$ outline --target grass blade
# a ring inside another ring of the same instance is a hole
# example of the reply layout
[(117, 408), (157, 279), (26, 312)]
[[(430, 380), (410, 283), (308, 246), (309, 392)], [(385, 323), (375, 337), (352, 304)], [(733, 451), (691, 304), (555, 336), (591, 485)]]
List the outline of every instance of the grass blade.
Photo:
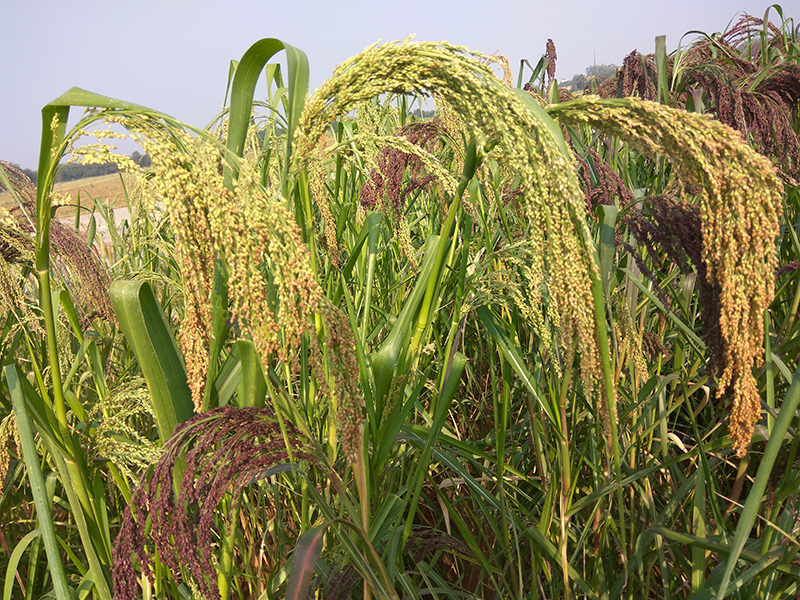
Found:
[(177, 424), (188, 420), (193, 414), (193, 406), (184, 363), (168, 322), (148, 283), (140, 281), (115, 281), (111, 287), (111, 300), (122, 329), (138, 360), (150, 391), (161, 441), (168, 439)]
[(727, 593), (733, 572), (746, 543), (756, 519), (779, 451), (790, 424), (800, 403), (800, 368), (795, 373), (792, 384), (787, 393), (767, 444), (754, 481), (744, 506), (732, 541), (730, 554), (727, 559), (725, 571), (719, 590), (716, 596), (717, 600), (722, 600)]
[(14, 577), (18, 575), (17, 567), (24, 552), (33, 540), (40, 535), (40, 529), (35, 529), (23, 537), (17, 544), (8, 560), (4, 585), (3, 600), (11, 600), (12, 596)]
[(326, 528), (331, 523), (325, 523), (305, 532), (298, 537), (292, 556), (292, 562), (287, 584), (286, 600), (305, 600), (308, 596), (311, 579), (322, 549), (323, 536)]
[[(291, 155), (291, 142), (308, 90), (309, 73), (308, 60), (304, 52), (277, 39), (265, 38), (252, 45), (245, 53), (236, 68), (231, 91), (231, 103), (228, 130), (227, 148), (238, 157), (243, 153), (247, 131), (250, 125), (252, 104), (257, 82), (268, 60), (282, 50), (286, 51), (288, 66), (289, 92), (288, 96), (286, 141), (284, 173), (288, 172)], [(226, 185), (239, 176), (235, 166), (225, 172)], [(288, 177), (284, 177), (284, 195), (288, 197)]]
[(475, 310), (481, 322), (497, 344), (499, 348), (534, 399), (550, 420), (555, 427), (556, 431), (560, 431), (558, 421), (551, 405), (543, 401), (534, 378), (525, 365), (523, 360), (514, 345), (497, 322), (489, 308), (485, 307), (480, 307)]
[(37, 450), (32, 427), (27, 412), (23, 389), (20, 380), (21, 376), (15, 365), (7, 365), (4, 371), (16, 417), (16, 422), (23, 451), (23, 455), (36, 509), (38, 522), (48, 559), (48, 564), (57, 600), (71, 600), (70, 592), (62, 562), (49, 505), (47, 499), (46, 487), (39, 463), (39, 455)]

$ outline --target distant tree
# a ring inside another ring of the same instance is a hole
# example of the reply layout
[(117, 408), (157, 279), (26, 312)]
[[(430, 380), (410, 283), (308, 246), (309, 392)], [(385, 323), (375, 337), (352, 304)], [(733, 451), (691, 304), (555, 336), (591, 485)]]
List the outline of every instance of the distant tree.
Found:
[(616, 75), (619, 66), (612, 64), (603, 64), (599, 65), (588, 66), (585, 70), (586, 76), (590, 77), (594, 76), (598, 81), (598, 83)]
[(62, 182), (116, 173), (119, 171), (117, 165), (112, 163), (100, 164), (91, 164), (70, 163), (60, 166), (55, 179), (56, 182)]
[(143, 168), (151, 167), (151, 160), (148, 154), (142, 155), (139, 151), (134, 151), (129, 157), (138, 165)]
[(584, 90), (587, 86), (587, 79), (585, 75), (581, 74), (576, 74), (569, 80), (565, 80), (559, 83), (559, 87), (563, 88), (567, 88), (574, 92)]
[(30, 178), (33, 183), (35, 184), (37, 180), (37, 171), (29, 169), (20, 169), (26, 176)]
[(590, 86), (593, 79), (598, 85), (608, 79), (615, 76), (619, 66), (611, 64), (602, 64), (600, 65), (594, 65), (590, 66), (585, 69), (585, 74), (576, 74), (569, 80), (564, 80), (559, 83), (559, 87), (567, 88), (574, 92), (584, 90)]
[(435, 110), (420, 110), (420, 108), (417, 108), (409, 112), (410, 115), (419, 118), (432, 118), (435, 114)]

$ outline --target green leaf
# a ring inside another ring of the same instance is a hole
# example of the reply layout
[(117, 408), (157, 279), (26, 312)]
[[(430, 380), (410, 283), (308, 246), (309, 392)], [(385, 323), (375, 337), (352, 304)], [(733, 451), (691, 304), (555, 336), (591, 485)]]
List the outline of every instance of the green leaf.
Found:
[(6, 365), (4, 372), (15, 413), (18, 432), (23, 452), (23, 456), (36, 510), (39, 527), (45, 547), (56, 596), (58, 600), (70, 600), (70, 592), (57, 541), (44, 480), (39, 462), (39, 457), (33, 431), (27, 411), (25, 396), (20, 380), (25, 378), (15, 365)]
[(800, 402), (800, 368), (795, 373), (792, 384), (787, 392), (759, 465), (757, 473), (746, 500), (732, 541), (730, 554), (726, 562), (725, 572), (716, 599), (721, 600), (726, 596), (733, 572), (748, 540), (750, 533), (755, 522), (774, 466), (786, 434)]
[(430, 236), (425, 247), (425, 258), (416, 283), (413, 290), (404, 303), (403, 308), (389, 333), (378, 351), (374, 352), (372, 356), (372, 366), (375, 382), (375, 410), (378, 420), (382, 414), (384, 398), (389, 390), (403, 351), (412, 334), (413, 320), (416, 316), (428, 286), (428, 282), (434, 271), (435, 255), (433, 251), (439, 236)]
[(235, 344), (241, 365), (242, 381), (239, 390), (239, 407), (264, 407), (267, 387), (261, 361), (254, 344), (248, 340), (238, 340)]
[(230, 330), (228, 323), (228, 288), (227, 284), (228, 276), (226, 267), (221, 258), (217, 257), (215, 261), (214, 276), (211, 297), (212, 330), (206, 386), (203, 405), (203, 411), (218, 406), (218, 399), (215, 395), (217, 388), (211, 383), (216, 379), (218, 360)]
[(615, 239), (615, 227), (618, 211), (617, 207), (610, 205), (602, 205), (603, 219), (600, 229), (599, 242), (598, 248), (599, 254), (599, 265), (601, 269), (601, 276), (604, 294), (607, 304), (610, 305), (609, 298), (609, 287), (610, 287), (613, 262), (616, 250)]
[(513, 89), (516, 94), (531, 111), (538, 120), (544, 124), (556, 143), (563, 156), (572, 161), (572, 152), (568, 149), (559, 125), (547, 112), (527, 91), (520, 89)]
[[(534, 547), (552, 562), (557, 564), (560, 560), (559, 549), (539, 531), (536, 526), (530, 526), (524, 532), (524, 536), (530, 540)], [(576, 583), (581, 590), (585, 593), (587, 598), (598, 599), (586, 580), (581, 577), (580, 572), (571, 565), (568, 565), (568, 574), (571, 580)]]
[(42, 132), (37, 182), (36, 231), (36, 269), (40, 271), (49, 269), (49, 230), (51, 214), (51, 205), (50, 194), (54, 181), (55, 171), (62, 156), (67, 122), (70, 108), (75, 106), (119, 109), (152, 113), (155, 112), (143, 106), (87, 91), (75, 86), (42, 108)]
[(325, 523), (305, 532), (298, 537), (292, 556), (291, 569), (288, 578), (286, 600), (305, 600), (308, 596), (311, 579), (322, 549), (323, 535), (329, 523)]
[[(288, 68), (288, 95), (286, 143), (284, 161), (284, 175), (288, 172), (291, 155), (291, 141), (308, 91), (309, 71), (307, 56), (304, 52), (277, 39), (265, 38), (252, 45), (245, 53), (236, 68), (231, 91), (231, 103), (228, 124), (227, 148), (237, 156), (242, 156), (248, 129), (250, 125), (253, 99), (257, 82), (268, 61), (276, 54), (282, 50), (286, 52)], [(239, 176), (234, 167), (225, 171), (225, 179), (226, 185)], [(284, 176), (284, 195), (288, 197), (288, 178)]]
[(501, 351), (536, 402), (545, 413), (555, 427), (556, 433), (560, 433), (559, 421), (556, 417), (551, 405), (543, 401), (534, 378), (525, 365), (523, 359), (512, 342), (496, 320), (489, 307), (480, 307), (475, 310), (479, 319), (495, 341)]
[(430, 461), (434, 446), (437, 442), (439, 434), (442, 429), (449, 410), (467, 363), (467, 357), (459, 352), (455, 352), (450, 369), (444, 380), (440, 396), (434, 410), (434, 415), (429, 434), (419, 460), (413, 477), (409, 485), (409, 489), (413, 490), (410, 500), (408, 514), (403, 537), (405, 541), (409, 538), (413, 523), (416, 517), (417, 507), (423, 483), (428, 472)]
[(218, 406), (227, 406), (243, 379), (242, 364), (238, 354), (238, 347), (235, 343), (232, 349), (214, 381), (215, 390)]
[[(703, 471), (699, 470), (696, 477), (696, 482), (692, 513), (692, 525), (694, 533), (697, 537), (702, 538), (706, 537), (707, 530), (705, 518), (706, 511), (705, 486), (705, 479)], [(705, 585), (705, 574), (707, 566), (703, 549), (697, 546), (692, 546), (692, 592), (695, 593), (702, 591)]]
[(683, 332), (687, 339), (695, 348), (700, 353), (705, 352), (705, 344), (694, 332), (690, 326), (685, 323), (672, 311), (667, 309), (651, 290), (643, 283), (639, 279), (633, 272), (626, 268), (619, 269), (628, 276), (630, 281), (660, 310)]
[(655, 37), (655, 59), (657, 75), (658, 101), (666, 105), (669, 103), (669, 79), (667, 65), (666, 36), (661, 35)]
[(121, 327), (138, 360), (150, 392), (160, 437), (163, 442), (170, 437), (176, 425), (189, 419), (193, 414), (193, 406), (184, 363), (176, 342), (171, 331), (170, 325), (148, 283), (140, 281), (117, 281), (112, 284), (110, 293), (113, 306)]
[(22, 538), (15, 547), (8, 561), (4, 586), (3, 600), (11, 600), (15, 575), (17, 572), (17, 567), (24, 552), (32, 541), (40, 535), (40, 529), (34, 529)]

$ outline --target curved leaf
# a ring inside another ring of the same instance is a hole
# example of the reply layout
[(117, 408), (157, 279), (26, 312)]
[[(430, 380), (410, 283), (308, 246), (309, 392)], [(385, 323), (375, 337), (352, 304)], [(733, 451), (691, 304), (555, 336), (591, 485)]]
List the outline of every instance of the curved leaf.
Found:
[(311, 579), (322, 549), (323, 535), (329, 523), (324, 523), (300, 535), (296, 543), (293, 553), (291, 567), (287, 585), (286, 600), (305, 600), (308, 596)]
[(15, 547), (8, 561), (4, 586), (3, 600), (11, 600), (12, 596), (14, 577), (17, 572), (17, 567), (24, 552), (33, 540), (40, 535), (40, 529), (34, 529), (22, 538)]
[[(302, 109), (308, 89), (309, 74), (308, 59), (304, 52), (277, 39), (265, 38), (252, 45), (245, 53), (236, 68), (231, 91), (231, 103), (228, 124), (227, 149), (238, 156), (242, 155), (248, 128), (250, 123), (254, 92), (260, 75), (268, 61), (281, 50), (286, 51), (288, 67), (288, 87), (287, 124), (284, 172), (288, 170), (291, 154), (291, 140)], [(235, 166), (231, 169), (226, 168), (225, 175), (226, 186), (239, 176)], [(289, 184), (284, 176), (284, 186)], [(283, 194), (288, 195), (285, 188)]]
[(112, 284), (110, 292), (112, 304), (122, 329), (138, 360), (151, 395), (161, 441), (169, 438), (176, 425), (189, 419), (193, 414), (193, 406), (184, 363), (168, 322), (148, 283), (140, 281), (117, 281)]
[(49, 568), (57, 600), (70, 600), (69, 587), (61, 558), (47, 496), (45, 484), (39, 462), (39, 458), (33, 431), (27, 411), (24, 391), (20, 382), (24, 377), (15, 365), (6, 365), (4, 372), (15, 413), (17, 426), (28, 478), (30, 483), (40, 529), (48, 560)]

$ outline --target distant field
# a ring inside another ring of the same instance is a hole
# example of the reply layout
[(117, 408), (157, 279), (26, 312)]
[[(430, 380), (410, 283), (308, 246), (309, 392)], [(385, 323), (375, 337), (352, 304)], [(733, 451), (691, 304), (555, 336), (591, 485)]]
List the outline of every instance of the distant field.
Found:
[[(77, 200), (77, 195), (80, 190), (81, 205), (90, 209), (92, 205), (92, 199), (110, 202), (115, 208), (124, 207), (126, 204), (119, 173), (111, 174), (60, 183), (55, 184), (55, 192), (65, 195), (70, 193), (74, 204)], [(11, 207), (14, 202), (10, 194), (6, 192), (0, 194), (0, 206), (7, 208)], [(64, 216), (73, 210), (65, 207), (59, 210), (59, 216)], [(127, 181), (130, 175), (123, 175)]]

